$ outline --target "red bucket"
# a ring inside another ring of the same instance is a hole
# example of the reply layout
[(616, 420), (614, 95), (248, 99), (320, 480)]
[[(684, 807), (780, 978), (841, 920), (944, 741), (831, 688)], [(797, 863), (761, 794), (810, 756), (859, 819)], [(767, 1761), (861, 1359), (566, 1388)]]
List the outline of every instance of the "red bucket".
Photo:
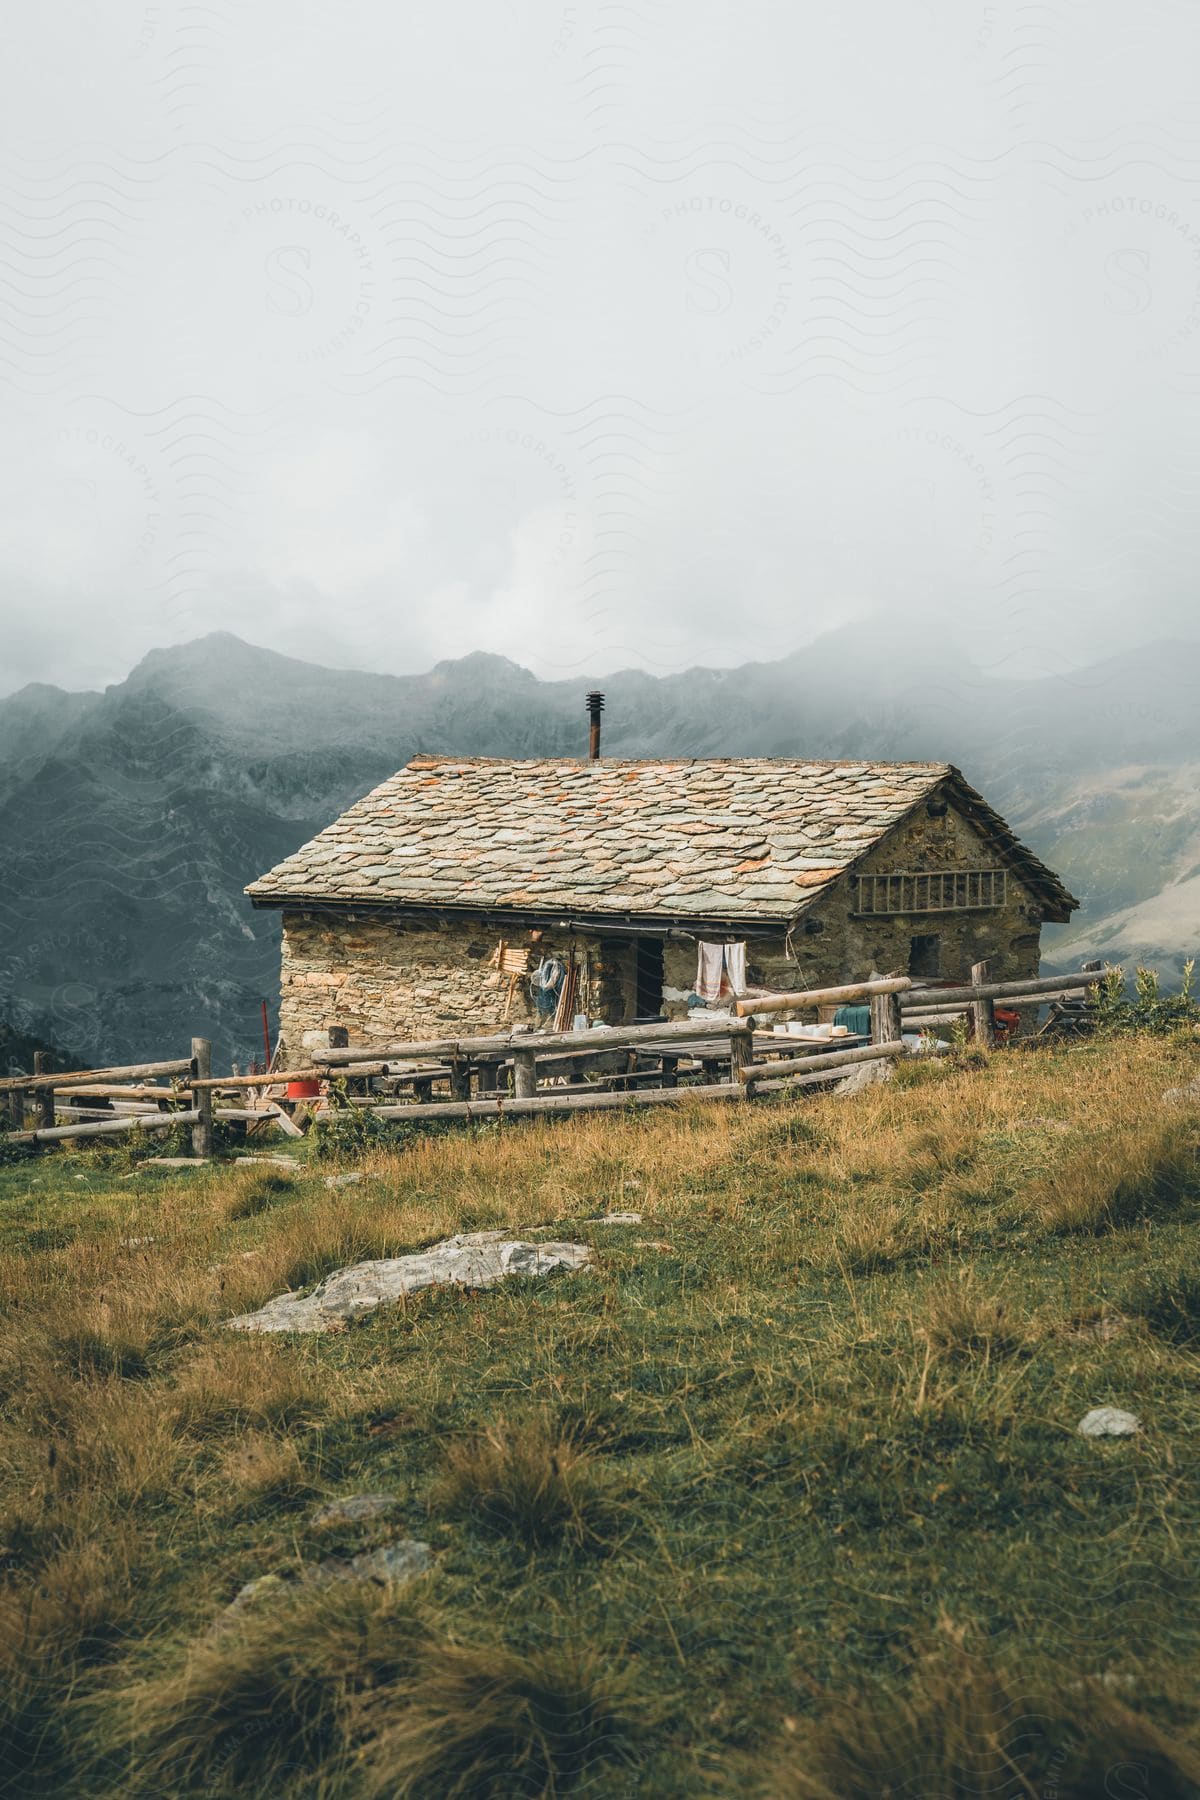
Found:
[(286, 1092), (288, 1099), (294, 1100), (318, 1097), (321, 1091), (321, 1081), (314, 1079), (288, 1081)]

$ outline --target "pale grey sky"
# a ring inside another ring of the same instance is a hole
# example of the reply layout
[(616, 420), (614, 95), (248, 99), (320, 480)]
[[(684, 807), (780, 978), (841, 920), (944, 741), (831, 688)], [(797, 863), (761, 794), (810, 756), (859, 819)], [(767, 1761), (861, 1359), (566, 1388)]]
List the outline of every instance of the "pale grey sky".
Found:
[(313, 660), (405, 672), (477, 647), (508, 654), (547, 677), (637, 664), (653, 671), (779, 655), (871, 610), (943, 618), (991, 670), (1056, 670), (1161, 634), (1194, 634), (1200, 399), (1200, 11), (1191, 0), (864, 0), (844, 6), (667, 0), (461, 0), (436, 6), (225, 0), (63, 0), (11, 16), (0, 74), (6, 145), (0, 183), (1, 692), (36, 678), (80, 687), (118, 679), (149, 648), (221, 628)]

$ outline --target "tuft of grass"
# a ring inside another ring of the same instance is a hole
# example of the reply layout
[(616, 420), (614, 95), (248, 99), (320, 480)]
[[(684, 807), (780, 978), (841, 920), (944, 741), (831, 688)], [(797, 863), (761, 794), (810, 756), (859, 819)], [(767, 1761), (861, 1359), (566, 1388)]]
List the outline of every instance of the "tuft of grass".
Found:
[(627, 1689), (607, 1675), (595, 1654), (567, 1645), (522, 1654), (502, 1647), (445, 1645), (434, 1649), (416, 1679), (380, 1697), (370, 1710), (375, 1734), (365, 1753), (366, 1793), (391, 1799), (451, 1800), (517, 1794), (532, 1800), (547, 1800), (588, 1786), (606, 1765), (632, 1764), (638, 1740)]
[(145, 1337), (102, 1327), (81, 1325), (58, 1336), (56, 1347), (61, 1364), (69, 1373), (82, 1380), (90, 1376), (114, 1376), (123, 1380), (144, 1380), (150, 1373), (149, 1345)]
[(958, 1269), (935, 1278), (927, 1286), (924, 1304), (913, 1323), (918, 1336), (924, 1339), (934, 1355), (949, 1361), (992, 1361), (1021, 1354), (1029, 1348), (1033, 1333), (1031, 1324), (1016, 1317), (1009, 1302), (987, 1289), (966, 1264)]
[(69, 1791), (70, 1781), (60, 1786), (60, 1778), (75, 1749), (74, 1723), (64, 1701), (84, 1672), (104, 1659), (127, 1635), (135, 1612), (127, 1545), (120, 1530), (110, 1530), (103, 1544), (77, 1537), (57, 1550), (38, 1570), (8, 1577), (0, 1588), (0, 1767), (4, 1791), (16, 1795)]
[(1186, 1270), (1170, 1275), (1152, 1275), (1145, 1277), (1123, 1300), (1123, 1310), (1130, 1316), (1140, 1318), (1154, 1335), (1174, 1346), (1190, 1349), (1200, 1343), (1200, 1278)]
[(249, 1340), (232, 1335), (201, 1348), (180, 1372), (166, 1404), (177, 1429), (199, 1439), (247, 1427), (266, 1429), (300, 1428), (322, 1419), (328, 1407), (314, 1373), (290, 1354), (287, 1346), (258, 1339)]
[(598, 1536), (605, 1511), (591, 1453), (549, 1419), (542, 1416), (514, 1426), (501, 1421), (477, 1435), (449, 1447), (432, 1503), (450, 1516), (464, 1518), (487, 1534), (503, 1536), (528, 1549), (565, 1542), (580, 1545)]
[(867, 1275), (895, 1268), (911, 1254), (918, 1242), (913, 1222), (904, 1207), (895, 1202), (882, 1202), (870, 1210), (848, 1210), (839, 1217), (827, 1243), (820, 1252), (819, 1261), (850, 1274)]
[(1154, 1126), (1141, 1122), (1119, 1127), (1074, 1148), (1074, 1154), (1036, 1180), (1029, 1189), (1027, 1210), (1033, 1221), (1052, 1233), (1103, 1232), (1171, 1215), (1200, 1195), (1200, 1160), (1195, 1129), (1185, 1122), (1173, 1120)]
[[(878, 1685), (829, 1698), (812, 1721), (796, 1726), (790, 1742), (762, 1763), (750, 1790), (768, 1800), (885, 1800), (889, 1796), (944, 1796), (949, 1800), (989, 1794), (1054, 1795), (1057, 1800), (1088, 1800), (1119, 1791), (1153, 1794), (1156, 1800), (1196, 1800), (1200, 1755), (1124, 1704), (1099, 1679), (1044, 1686), (1007, 1670), (951, 1641), (919, 1658), (905, 1687)], [(1122, 1771), (1138, 1780), (1137, 1788), (1116, 1785)]]
[(355, 1702), (368, 1691), (411, 1674), (427, 1630), (403, 1595), (368, 1584), (342, 1584), (281, 1597), (268, 1611), (248, 1613), (236, 1628), (195, 1641), (181, 1665), (131, 1685), (115, 1718), (112, 1703), (94, 1707), (93, 1732), (99, 1753), (124, 1756), (135, 1773), (133, 1791), (167, 1793), (270, 1793), (331, 1757), (336, 1764), (345, 1755)]
[(255, 1217), (296, 1196), (296, 1182), (289, 1175), (271, 1172), (255, 1171), (234, 1184), (226, 1215), (232, 1222)]
[(978, 1134), (971, 1128), (948, 1121), (934, 1131), (917, 1131), (908, 1149), (906, 1168), (897, 1171), (915, 1192), (922, 1193), (937, 1185), (948, 1175), (965, 1173), (972, 1168), (978, 1154)]
[(298, 1450), (291, 1440), (253, 1431), (234, 1443), (221, 1461), (220, 1472), (225, 1491), (231, 1491), (240, 1510), (258, 1511), (266, 1507), (282, 1508), (295, 1505), (316, 1493), (316, 1486), (305, 1469)]

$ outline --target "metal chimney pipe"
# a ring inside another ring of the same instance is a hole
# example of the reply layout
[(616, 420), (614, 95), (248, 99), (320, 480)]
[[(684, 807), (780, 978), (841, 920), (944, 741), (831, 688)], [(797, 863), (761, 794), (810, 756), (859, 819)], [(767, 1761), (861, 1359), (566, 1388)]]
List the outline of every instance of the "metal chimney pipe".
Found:
[(603, 693), (593, 690), (586, 695), (590, 726), (589, 743), (589, 760), (600, 760), (600, 751), (601, 715), (604, 709), (605, 701)]

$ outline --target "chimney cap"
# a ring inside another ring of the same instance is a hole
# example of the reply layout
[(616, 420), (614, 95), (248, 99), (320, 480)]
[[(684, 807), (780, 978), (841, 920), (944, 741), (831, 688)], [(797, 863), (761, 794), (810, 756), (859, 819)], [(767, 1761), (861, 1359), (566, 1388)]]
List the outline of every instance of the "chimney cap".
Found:
[(604, 696), (601, 692), (593, 690), (587, 694), (587, 702), (590, 725), (589, 738), (589, 760), (596, 761), (600, 758), (601, 717), (604, 706)]

